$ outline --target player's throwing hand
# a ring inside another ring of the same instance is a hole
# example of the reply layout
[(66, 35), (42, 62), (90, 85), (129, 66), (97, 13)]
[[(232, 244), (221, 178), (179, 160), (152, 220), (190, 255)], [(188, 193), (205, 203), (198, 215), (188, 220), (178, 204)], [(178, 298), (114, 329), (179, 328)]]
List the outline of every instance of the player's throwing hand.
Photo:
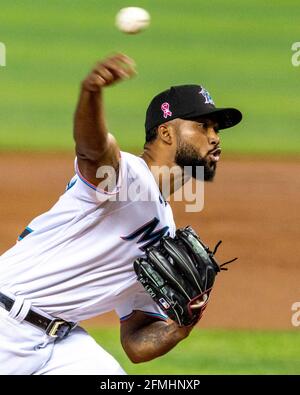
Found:
[(98, 92), (102, 89), (100, 88), (111, 85), (122, 80), (130, 78), (136, 74), (135, 63), (132, 59), (125, 55), (119, 53), (97, 63), (93, 69), (88, 75), (85, 79), (82, 84), (83, 89), (92, 92)]

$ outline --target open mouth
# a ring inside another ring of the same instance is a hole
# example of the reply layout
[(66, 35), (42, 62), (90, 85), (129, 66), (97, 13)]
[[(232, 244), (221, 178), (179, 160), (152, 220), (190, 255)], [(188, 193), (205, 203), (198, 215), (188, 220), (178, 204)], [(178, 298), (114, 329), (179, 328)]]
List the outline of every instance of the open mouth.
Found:
[(219, 148), (217, 148), (209, 152), (209, 157), (210, 157), (212, 161), (216, 162), (219, 161), (221, 153), (221, 149)]

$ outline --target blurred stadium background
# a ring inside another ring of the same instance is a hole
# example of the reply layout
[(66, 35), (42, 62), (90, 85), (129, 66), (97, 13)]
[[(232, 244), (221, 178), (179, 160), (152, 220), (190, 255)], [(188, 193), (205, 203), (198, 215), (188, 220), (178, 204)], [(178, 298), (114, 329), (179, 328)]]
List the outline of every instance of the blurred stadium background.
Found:
[[(110, 314), (105, 319), (88, 322), (86, 326), (102, 345), (117, 358), (129, 373), (208, 374), (225, 373), (300, 374), (298, 350), (300, 346), (299, 328), (292, 325), (292, 303), (300, 301), (299, 236), (300, 212), (299, 208), (300, 182), (299, 86), (300, 68), (292, 65), (292, 44), (299, 40), (299, 2), (295, 0), (209, 1), (191, 0), (137, 1), (133, 4), (127, 1), (81, 0), (53, 0), (49, 2), (38, 0), (1, 1), (0, 26), (0, 41), (6, 45), (7, 54), (6, 67), (0, 67), (0, 219), (0, 254), (12, 245), (18, 234), (32, 217), (47, 209), (53, 204), (72, 174), (73, 143), (72, 136), (72, 119), (81, 80), (96, 61), (113, 52), (123, 52), (136, 59), (139, 75), (133, 80), (105, 91), (108, 123), (124, 151), (139, 152), (143, 143), (144, 113), (150, 99), (158, 92), (172, 85), (187, 83), (202, 83), (209, 91), (218, 106), (237, 106), (244, 114), (244, 121), (233, 131), (222, 133), (223, 160), (215, 183), (206, 187), (205, 209), (202, 213), (185, 215), (181, 205), (173, 206), (178, 227), (191, 223), (211, 245), (221, 237), (224, 241), (222, 259), (237, 253), (241, 261), (219, 280), (214, 296), (201, 324), (188, 339), (167, 355), (147, 364), (133, 365), (126, 359), (118, 340), (117, 318)], [(120, 8), (131, 5), (144, 7), (151, 13), (152, 23), (148, 30), (136, 36), (123, 35), (114, 27), (114, 16)]]

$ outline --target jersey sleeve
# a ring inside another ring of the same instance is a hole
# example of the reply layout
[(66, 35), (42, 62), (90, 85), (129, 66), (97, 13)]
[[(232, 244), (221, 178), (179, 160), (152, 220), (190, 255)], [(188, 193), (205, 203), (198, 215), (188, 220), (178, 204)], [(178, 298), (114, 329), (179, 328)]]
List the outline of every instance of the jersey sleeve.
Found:
[(140, 283), (135, 283), (134, 291), (122, 297), (122, 301), (118, 305), (115, 310), (120, 318), (120, 321), (123, 322), (127, 320), (133, 314), (134, 310), (138, 310), (143, 312), (147, 315), (163, 320), (167, 320), (167, 317), (160, 308), (153, 300)]
[(75, 197), (83, 203), (90, 203), (98, 205), (108, 200), (116, 199), (120, 191), (123, 184), (126, 184), (126, 160), (121, 156), (120, 160), (120, 164), (118, 176), (117, 183), (112, 191), (108, 192), (102, 189), (98, 186), (94, 185), (87, 180), (81, 173), (78, 166), (77, 158), (75, 158), (74, 165), (76, 175), (72, 179), (67, 186), (66, 191)]

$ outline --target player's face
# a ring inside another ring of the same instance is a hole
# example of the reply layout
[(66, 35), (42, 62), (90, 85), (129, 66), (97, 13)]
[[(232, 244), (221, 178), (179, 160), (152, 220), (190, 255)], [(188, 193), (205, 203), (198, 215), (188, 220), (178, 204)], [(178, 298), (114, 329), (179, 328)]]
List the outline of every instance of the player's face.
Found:
[(213, 119), (201, 118), (194, 120), (179, 120), (177, 127), (177, 148), (175, 160), (177, 165), (182, 166), (180, 167), (189, 166), (192, 170), (191, 175), (197, 179), (196, 166), (204, 166), (204, 177), (205, 181), (212, 181), (216, 171), (217, 163), (220, 157), (221, 151), (219, 144), (221, 143), (218, 134), (218, 124)]

